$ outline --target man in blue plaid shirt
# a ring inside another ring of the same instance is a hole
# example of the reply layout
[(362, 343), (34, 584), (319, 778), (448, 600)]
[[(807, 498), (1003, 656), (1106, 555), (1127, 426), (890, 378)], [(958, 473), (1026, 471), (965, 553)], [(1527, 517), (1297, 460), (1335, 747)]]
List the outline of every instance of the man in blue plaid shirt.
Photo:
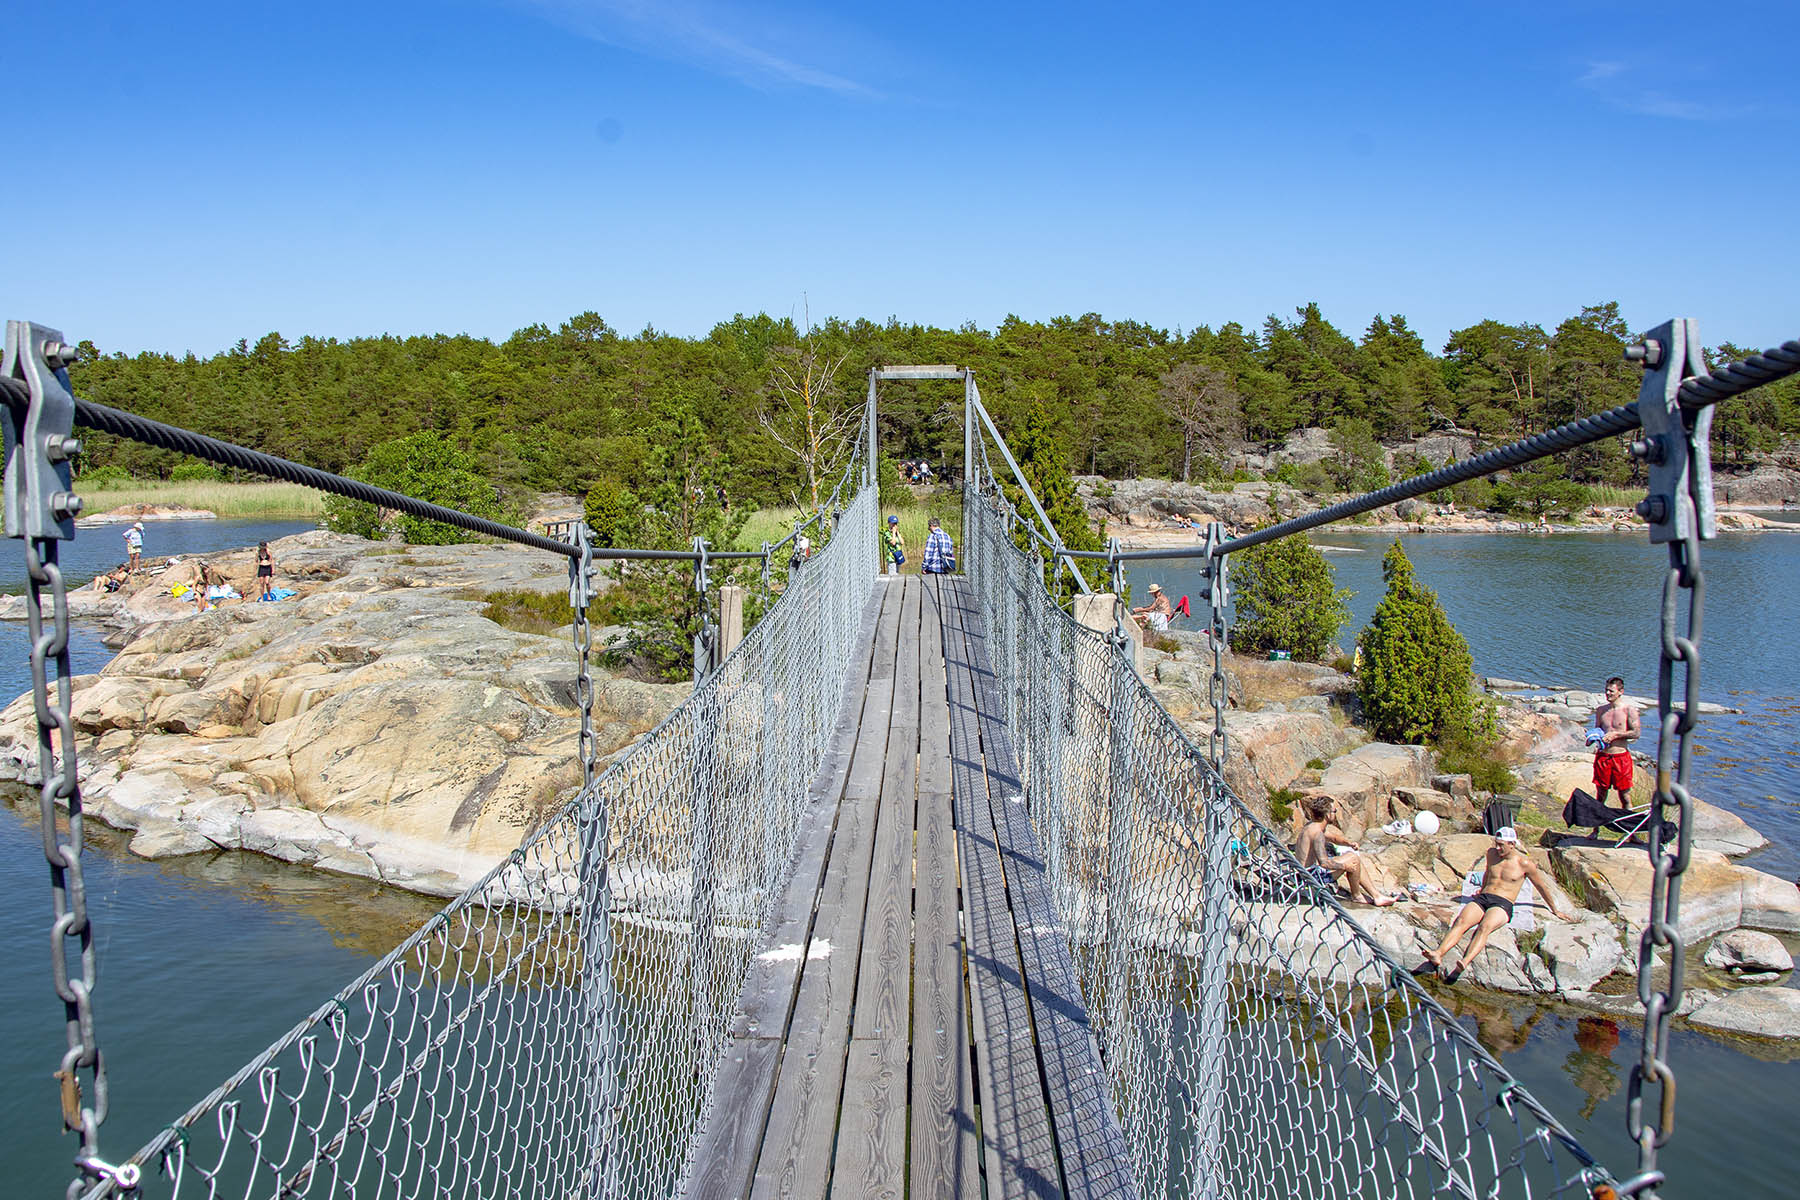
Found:
[(953, 573), (956, 568), (954, 547), (949, 535), (942, 529), (939, 520), (934, 517), (928, 522), (929, 534), (923, 549), (921, 568), (924, 573)]

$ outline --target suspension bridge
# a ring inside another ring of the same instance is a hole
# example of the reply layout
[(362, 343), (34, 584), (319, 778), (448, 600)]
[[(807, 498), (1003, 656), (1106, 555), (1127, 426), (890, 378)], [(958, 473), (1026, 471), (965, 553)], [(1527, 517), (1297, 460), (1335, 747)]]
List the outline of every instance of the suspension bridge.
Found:
[[(1673, 1118), (1667, 1030), (1682, 991), (1678, 903), (1686, 840), (1650, 839), (1656, 886), (1639, 962), (1668, 946), (1675, 969), (1660, 983), (1641, 973), (1647, 1037), (1630, 1085), (1637, 1173), (1616, 1178), (1375, 942), (1223, 782), (1227, 560), (1234, 551), (1598, 440), (1642, 430), (1651, 541), (1667, 545), (1658, 802), (1686, 834), (1688, 745), (1698, 691), (1700, 543), (1713, 532), (1707, 430), (1714, 403), (1800, 368), (1797, 341), (1709, 375), (1691, 322), (1671, 321), (1645, 338), (1639, 401), (1235, 540), (1215, 524), (1194, 550), (1080, 553), (1064, 546), (983, 405), (972, 373), (948, 366), (874, 369), (856, 459), (811, 531), (823, 549), (790, 567), (779, 599), (736, 647), (725, 647), (708, 608), (709, 569), (719, 559), (760, 559), (766, 580), (784, 543), (741, 552), (599, 548), (579, 523), (558, 538), (516, 529), (77, 399), (69, 390), (70, 347), (56, 330), (10, 321), (4, 365), (7, 533), (25, 543), (45, 854), (52, 871), (53, 984), (68, 1022), (58, 1073), (63, 1121), (79, 1140), (69, 1197), (1177, 1196), (1650, 1196)], [(102, 1154), (107, 1097), (93, 930), (86, 911), (60, 545), (74, 536), (76, 428), (92, 428), (532, 546), (569, 560), (583, 787), (489, 874), (135, 1153)], [(691, 697), (604, 772), (593, 751), (588, 619), (596, 562), (632, 558), (690, 563), (702, 616)], [(919, 579), (877, 574), (875, 458), (878, 384), (957, 379), (965, 390), (963, 573)], [(1131, 558), (1199, 557), (1207, 570), (1213, 730), (1192, 741), (1137, 676), (1118, 603), (1122, 565)], [(1113, 591), (1090, 626), (1065, 610), (1066, 596), (1090, 591), (1082, 564), (1108, 571)]]

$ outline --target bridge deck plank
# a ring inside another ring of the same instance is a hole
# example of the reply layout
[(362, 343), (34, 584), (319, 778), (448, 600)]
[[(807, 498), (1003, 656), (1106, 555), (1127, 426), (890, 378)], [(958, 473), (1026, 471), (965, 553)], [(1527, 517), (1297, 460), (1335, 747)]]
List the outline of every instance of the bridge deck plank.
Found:
[(829, 851), (825, 877), (818, 897), (796, 1003), (751, 1191), (751, 1197), (822, 1197), (828, 1193), (854, 1005), (862, 928), (893, 697), (893, 682), (900, 609), (898, 590), (884, 589), (857, 740)]
[(952, 810), (948, 685), (944, 654), (942, 580), (927, 581), (920, 631), (921, 693), (914, 927), (914, 973), (911, 1093), (911, 1194), (941, 1200), (980, 1195), (977, 1131), (960, 926), (958, 858)]
[[(978, 699), (976, 708), (1000, 857), (1016, 926), (1036, 1038), (1065, 1185), (1074, 1196), (1132, 1196), (1137, 1192), (1129, 1170), (1129, 1153), (1107, 1091), (1106, 1080), (1062, 925), (1054, 906), (1044, 857), (1029, 815), (1000, 688), (991, 666), (989, 635), (977, 619), (968, 629), (969, 659)], [(1040, 720), (1041, 712), (1027, 711), (1024, 720)], [(1032, 653), (1032, 648), (1020, 646), (1017, 653)]]
[(740, 999), (708, 1127), (689, 1176), (689, 1196), (923, 1196), (949, 1198), (1129, 1195), (1129, 1168), (1026, 808), (979, 612), (964, 581), (934, 578), (885, 580), (871, 606), (859, 704), (847, 700), (837, 741), (821, 774), (770, 945), (780, 953), (759, 957)]
[(907, 1082), (912, 925), (913, 852), (917, 759), (920, 736), (919, 711), (921, 580), (901, 579), (886, 586), (899, 594), (901, 613), (897, 640), (893, 697), (863, 933), (850, 1054), (833, 1175), (862, 1197), (901, 1196), (905, 1178)]
[(962, 864), (970, 987), (974, 1008), (984, 1150), (989, 1194), (1004, 1197), (1050, 1197), (1063, 1193), (1035, 1045), (1028, 996), (989, 800), (989, 782), (981, 745), (978, 683), (971, 652), (971, 629), (979, 634), (979, 619), (966, 586), (956, 580), (946, 587), (944, 635), (948, 682), (955, 815)]

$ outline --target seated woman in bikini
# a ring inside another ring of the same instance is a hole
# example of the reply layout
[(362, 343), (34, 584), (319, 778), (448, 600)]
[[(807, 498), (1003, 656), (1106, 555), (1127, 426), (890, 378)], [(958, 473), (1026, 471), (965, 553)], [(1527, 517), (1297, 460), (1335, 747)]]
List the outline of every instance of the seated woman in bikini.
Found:
[[(1385, 907), (1395, 903), (1394, 898), (1380, 895), (1369, 885), (1362, 859), (1355, 851), (1353, 842), (1335, 827), (1336, 800), (1328, 796), (1308, 796), (1304, 802), (1310, 820), (1302, 829), (1296, 849), (1300, 864), (1313, 879), (1328, 890), (1335, 891), (1339, 875), (1352, 900), (1364, 895), (1372, 906)], [(1351, 847), (1333, 856), (1325, 849), (1329, 845)]]

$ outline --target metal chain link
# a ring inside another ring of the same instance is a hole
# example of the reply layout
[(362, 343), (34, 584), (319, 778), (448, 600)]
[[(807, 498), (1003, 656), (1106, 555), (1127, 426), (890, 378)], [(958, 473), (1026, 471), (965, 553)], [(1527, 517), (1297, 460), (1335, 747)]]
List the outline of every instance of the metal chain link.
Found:
[(571, 538), (578, 546), (578, 557), (571, 559), (569, 600), (573, 613), (573, 636), (577, 660), (576, 699), (581, 721), (578, 743), (578, 756), (581, 764), (584, 789), (592, 785), (595, 777), (597, 755), (592, 715), (593, 691), (590, 667), (591, 635), (588, 612), (594, 593), (592, 532), (584, 522), (577, 522), (571, 531)]
[(1226, 608), (1228, 597), (1226, 579), (1227, 559), (1218, 551), (1225, 538), (1222, 523), (1209, 523), (1205, 537), (1207, 556), (1205, 562), (1209, 612), (1209, 635), (1213, 650), (1213, 667), (1208, 687), (1210, 701), (1214, 714), (1214, 724), (1209, 743), (1209, 757), (1214, 770), (1222, 776), (1227, 755), (1226, 710), (1228, 706), (1228, 684), (1223, 665), (1226, 639)]
[[(136, 1165), (115, 1167), (101, 1159), (97, 1133), (109, 1110), (107, 1078), (92, 1008), (97, 978), (92, 922), (86, 905), (86, 886), (81, 859), (84, 821), (79, 791), (73, 729), (68, 606), (56, 539), (26, 538), (25, 547), (28, 582), (26, 601), (33, 697), (39, 733), (40, 815), (44, 854), (50, 867), (52, 899), (52, 980), (65, 1008), (67, 1048), (54, 1075), (61, 1087), (62, 1118), (67, 1129), (80, 1134), (81, 1146), (75, 1162), (83, 1174), (70, 1182), (67, 1195), (75, 1197), (97, 1182), (111, 1179), (122, 1194), (135, 1191), (140, 1178)], [(49, 588), (52, 615), (49, 629), (44, 628), (43, 589)], [(67, 840), (59, 838), (57, 808), (67, 809)], [(91, 1092), (84, 1096), (80, 1072), (91, 1071)], [(52, 698), (49, 677), (53, 661), (57, 691)]]
[[(1672, 1137), (1677, 1080), (1667, 1060), (1669, 1033), (1684, 991), (1685, 945), (1679, 927), (1680, 877), (1688, 866), (1693, 807), (1688, 787), (1692, 735), (1699, 706), (1700, 646), (1703, 627), (1704, 585), (1698, 533), (1691, 528), (1684, 539), (1669, 543), (1669, 566), (1662, 591), (1658, 688), (1659, 721), (1655, 805), (1647, 850), (1652, 867), (1649, 918), (1639, 938), (1638, 995), (1645, 1008), (1645, 1027), (1639, 1063), (1634, 1064), (1628, 1085), (1627, 1130), (1639, 1149), (1639, 1173), (1621, 1186), (1621, 1194), (1653, 1196), (1664, 1175), (1656, 1167), (1657, 1150)], [(1676, 806), (1677, 844), (1672, 851), (1662, 838), (1662, 824), (1669, 806)], [(1653, 977), (1657, 948), (1666, 949), (1669, 965), (1667, 983), (1659, 990)], [(1645, 1084), (1653, 1081), (1659, 1090), (1654, 1120), (1645, 1120)], [(1685, 636), (1678, 625), (1681, 593), (1689, 593)], [(1682, 671), (1681, 705), (1674, 704), (1677, 665)]]

